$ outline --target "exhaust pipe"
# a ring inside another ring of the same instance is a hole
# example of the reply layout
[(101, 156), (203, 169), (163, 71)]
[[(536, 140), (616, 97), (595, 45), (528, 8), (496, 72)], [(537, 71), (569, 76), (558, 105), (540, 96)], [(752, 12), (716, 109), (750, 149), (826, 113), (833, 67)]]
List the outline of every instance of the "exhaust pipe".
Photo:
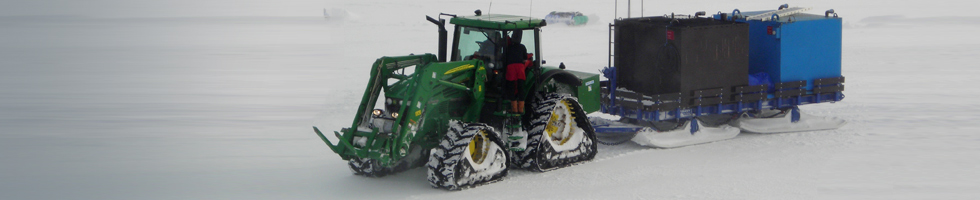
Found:
[(447, 61), (446, 57), (447, 51), (447, 38), (448, 33), (445, 27), (445, 20), (443, 19), (439, 19), (437, 20), (429, 16), (426, 16), (427, 20), (436, 25), (439, 26), (439, 43), (438, 60), (441, 62), (445, 62)]

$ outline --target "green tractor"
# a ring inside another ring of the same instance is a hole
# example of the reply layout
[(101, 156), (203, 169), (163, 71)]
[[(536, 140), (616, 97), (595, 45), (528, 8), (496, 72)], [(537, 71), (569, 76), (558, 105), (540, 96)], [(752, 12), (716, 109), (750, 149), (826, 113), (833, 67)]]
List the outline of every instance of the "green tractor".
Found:
[[(440, 15), (438, 20), (427, 16), (427, 20), (439, 26), (439, 56), (431, 54), (385, 57), (376, 60), (371, 66), (370, 78), (351, 126), (334, 132), (334, 143), (314, 126), (314, 131), (335, 153), (348, 162), (353, 174), (371, 177), (379, 177), (421, 166), (428, 167), (428, 179), (433, 187), (456, 190), (496, 181), (507, 175), (508, 169), (519, 168), (535, 171), (547, 171), (594, 159), (597, 149), (596, 135), (586, 115), (599, 109), (599, 79), (597, 74), (565, 70), (563, 64), (559, 67), (543, 66), (539, 38), (546, 21), (523, 16), (493, 14), (481, 15), (478, 10), (475, 16)], [(525, 73), (526, 81), (508, 85), (505, 76), (507, 69), (504, 57), (515, 44), (522, 44), (527, 54)], [(448, 16), (455, 27), (451, 54), (446, 62), (447, 32), (443, 16)], [(519, 110), (524, 106), (516, 102), (527, 102), (529, 106)]]

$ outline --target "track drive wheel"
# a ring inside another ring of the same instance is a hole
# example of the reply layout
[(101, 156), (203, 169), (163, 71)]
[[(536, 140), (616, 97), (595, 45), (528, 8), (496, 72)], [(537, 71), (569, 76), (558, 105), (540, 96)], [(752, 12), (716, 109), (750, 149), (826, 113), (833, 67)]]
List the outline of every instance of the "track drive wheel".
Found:
[(548, 93), (537, 96), (533, 106), (534, 110), (528, 135), (528, 144), (526, 150), (516, 154), (515, 162), (519, 162), (522, 168), (538, 171), (547, 171), (593, 159), (597, 151), (595, 132), (577, 100), (569, 95), (565, 94)]
[(454, 120), (449, 122), (449, 129), (439, 145), (431, 150), (429, 160), (427, 164), (428, 172), (428, 180), (433, 187), (451, 190), (458, 190), (464, 188), (498, 181), (507, 175), (507, 154), (502, 141), (492, 127), (479, 123), (462, 123)]

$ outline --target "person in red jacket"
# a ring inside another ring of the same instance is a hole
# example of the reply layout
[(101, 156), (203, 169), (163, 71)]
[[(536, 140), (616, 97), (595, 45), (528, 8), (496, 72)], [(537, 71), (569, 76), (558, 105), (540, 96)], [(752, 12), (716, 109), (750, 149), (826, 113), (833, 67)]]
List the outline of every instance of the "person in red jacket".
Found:
[(509, 96), (509, 100), (511, 100), (511, 108), (510, 112), (517, 113), (522, 113), (524, 110), (524, 102), (521, 98), (523, 92), (521, 88), (526, 79), (525, 68), (531, 64), (530, 57), (525, 46), (518, 41), (513, 41), (510, 37), (506, 38), (507, 42), (504, 59), (506, 67), (505, 78), (507, 81), (509, 91), (505, 91), (505, 96)]

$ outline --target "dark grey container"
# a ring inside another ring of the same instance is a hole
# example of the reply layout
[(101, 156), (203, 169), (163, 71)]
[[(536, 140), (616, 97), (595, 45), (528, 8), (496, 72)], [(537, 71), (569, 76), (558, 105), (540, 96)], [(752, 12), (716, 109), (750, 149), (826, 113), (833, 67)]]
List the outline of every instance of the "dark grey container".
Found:
[[(715, 20), (708, 18), (690, 18), (645, 17), (615, 20), (615, 66), (617, 70), (617, 86), (647, 95), (674, 93), (681, 93), (683, 101), (682, 106), (696, 106), (694, 94), (698, 90), (721, 89), (724, 97), (729, 96), (733, 87), (748, 85), (749, 45), (749, 25), (745, 23)], [(729, 98), (723, 98), (722, 102), (734, 102)]]

